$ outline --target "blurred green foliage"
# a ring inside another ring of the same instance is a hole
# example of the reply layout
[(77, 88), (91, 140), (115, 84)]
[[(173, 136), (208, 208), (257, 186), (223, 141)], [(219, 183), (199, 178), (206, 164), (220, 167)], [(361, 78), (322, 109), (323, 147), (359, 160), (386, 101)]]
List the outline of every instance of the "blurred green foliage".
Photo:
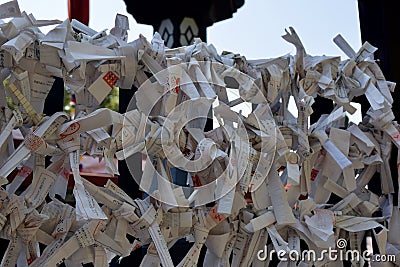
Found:
[(114, 87), (110, 93), (104, 100), (100, 105), (100, 107), (104, 107), (118, 112), (119, 108), (119, 87)]
[(72, 105), (71, 101), (72, 97), (71, 93), (66, 90), (65, 85), (64, 88), (64, 111), (68, 113), (70, 113), (71, 105)]
[[(114, 87), (112, 90), (99, 106), (101, 108), (107, 108), (118, 112), (119, 108), (119, 87)], [(74, 109), (74, 103), (70, 101), (72, 101), (72, 96), (71, 92), (64, 89), (64, 111), (68, 113), (71, 113)]]

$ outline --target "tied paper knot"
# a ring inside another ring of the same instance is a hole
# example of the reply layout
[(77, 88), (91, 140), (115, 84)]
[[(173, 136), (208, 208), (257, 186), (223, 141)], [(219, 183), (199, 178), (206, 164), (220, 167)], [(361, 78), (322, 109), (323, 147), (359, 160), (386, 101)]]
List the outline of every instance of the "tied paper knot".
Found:
[(34, 152), (40, 149), (41, 147), (46, 145), (45, 141), (40, 137), (35, 134), (36, 133), (31, 132), (25, 137), (24, 142), (25, 145), (29, 150)]
[(48, 216), (41, 214), (40, 214), (35, 210), (32, 211), (32, 212), (27, 215), (23, 223), (21, 223), (19, 227), (17, 229), (18, 234), (22, 237), (22, 241), (26, 244), (30, 243), (29, 242), (34, 240), (38, 231), (41, 226), (48, 218)]

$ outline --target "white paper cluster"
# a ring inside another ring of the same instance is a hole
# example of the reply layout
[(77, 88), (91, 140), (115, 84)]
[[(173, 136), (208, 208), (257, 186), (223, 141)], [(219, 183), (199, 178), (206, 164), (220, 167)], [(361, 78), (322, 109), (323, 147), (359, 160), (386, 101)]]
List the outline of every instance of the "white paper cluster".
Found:
[[(219, 54), (213, 46), (196, 39), (192, 45), (173, 49), (167, 48), (157, 32), (150, 42), (142, 36), (130, 43), (126, 42), (129, 28), (126, 17), (117, 14), (115, 25), (109, 32), (98, 32), (76, 21), (44, 21), (20, 11), (16, 0), (0, 5), (0, 23), (0, 130), (0, 176), (2, 187), (0, 191), (0, 236), (11, 241), (0, 266), (55, 266), (64, 261), (67, 267), (91, 262), (96, 266), (107, 266), (115, 256), (125, 257), (138, 248), (148, 248), (141, 266), (173, 266), (169, 249), (182, 237), (192, 243), (188, 253), (177, 266), (196, 266), (203, 246), (207, 247), (203, 266), (267, 266), (271, 259), (268, 252), (275, 250), (281, 258), (280, 266), (340, 266), (344, 257), (333, 258), (323, 251), (335, 249), (343, 254), (350, 250), (364, 251), (363, 241), (368, 234), (376, 244), (373, 254), (389, 256), (385, 266), (400, 264), (400, 218), (398, 206), (393, 205), (394, 184), (399, 182), (390, 172), (389, 162), (392, 146), (400, 146), (400, 133), (392, 112), (394, 83), (387, 81), (373, 56), (376, 49), (366, 42), (356, 53), (339, 34), (334, 40), (350, 59), (343, 60), (336, 56), (312, 56), (307, 54), (298, 36), (292, 28), (282, 37), (295, 46), (298, 53), (271, 59), (249, 60), (237, 54), (226, 52)], [(80, 176), (79, 167), (80, 156), (84, 154), (104, 159), (109, 174), (119, 174), (114, 159), (123, 160), (138, 152), (147, 155), (143, 175), (137, 182), (148, 197), (134, 200), (110, 180), (104, 187), (98, 187)], [(60, 77), (77, 98), (76, 112), (72, 119), (67, 113), (43, 114), (44, 101), (54, 81), (54, 77)], [(139, 88), (135, 94), (136, 106), (122, 114), (98, 107), (116, 85), (121, 88)], [(317, 96), (332, 100), (335, 108), (310, 125), (313, 104)], [(346, 114), (353, 114), (357, 109), (350, 103), (361, 95), (367, 98), (370, 108), (359, 124), (349, 122)], [(74, 178), (74, 204), (64, 203), (54, 196), (65, 198), (70, 172)], [(173, 184), (176, 176), (171, 174), (171, 166), (188, 171), (184, 187)], [(13, 129), (19, 129), (25, 138), (15, 149), (11, 134)], [(367, 189), (371, 179), (380, 183), (381, 196)], [(211, 130), (204, 131), (208, 114), (214, 117), (216, 126)], [(33, 178), (29, 186), (21, 192), (21, 185), (32, 172)], [(297, 114), (292, 114), (288, 107), (291, 98), (297, 106)], [(40, 26), (55, 25), (46, 35), (41, 32)], [(350, 259), (355, 266), (363, 266), (365, 259)], [(317, 257), (300, 257), (308, 251), (314, 251)], [(51, 165), (46, 164), (45, 156), (51, 157)], [(127, 235), (135, 238), (133, 242), (128, 241)], [(13, 172), (17, 173), (12, 180), (8, 180)]]

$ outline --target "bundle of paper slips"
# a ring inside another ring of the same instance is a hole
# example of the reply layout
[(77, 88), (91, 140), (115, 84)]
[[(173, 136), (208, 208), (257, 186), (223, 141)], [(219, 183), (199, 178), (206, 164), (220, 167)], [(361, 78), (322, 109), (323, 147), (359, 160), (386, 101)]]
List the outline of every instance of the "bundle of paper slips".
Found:
[[(296, 47), (296, 54), (267, 59), (247, 60), (245, 56), (225, 51), (219, 54), (214, 46), (195, 39), (193, 44), (169, 49), (157, 32), (149, 42), (143, 35), (131, 42), (126, 41), (129, 28), (127, 16), (117, 15), (112, 30), (98, 32), (77, 21), (40, 20), (20, 10), (15, 0), (0, 6), (0, 49), (0, 237), (10, 241), (0, 266), (57, 266), (63, 262), (67, 267), (90, 263), (97, 267), (106, 266), (116, 257), (125, 258), (138, 248), (146, 252), (140, 266), (174, 266), (170, 249), (181, 239), (188, 241), (191, 248), (177, 266), (196, 266), (202, 256), (204, 266), (267, 266), (277, 261), (280, 266), (341, 266), (346, 260), (359, 267), (369, 260), (371, 265), (390, 266), (400, 265), (400, 217), (396, 190), (399, 180), (391, 173), (392, 150), (400, 146), (399, 128), (392, 111), (394, 83), (386, 80), (373, 54), (377, 49), (367, 42), (356, 52), (339, 34), (333, 40), (348, 57), (308, 55), (293, 27), (281, 37)], [(106, 171), (111, 175), (119, 175), (116, 162), (126, 160), (133, 177), (119, 176), (119, 179), (135, 179), (145, 197), (136, 200), (110, 180), (103, 186), (97, 186), (81, 176), (79, 165), (82, 154), (105, 161)], [(76, 97), (75, 111), (71, 114), (60, 110), (54, 114), (43, 114), (45, 100), (57, 78), (62, 79), (66, 89)], [(120, 113), (100, 106), (115, 88), (136, 91), (126, 112)], [(333, 104), (331, 109), (312, 122), (313, 104), (321, 99)], [(369, 105), (359, 121), (349, 120), (358, 111), (356, 101), (365, 96)], [(136, 163), (128, 160), (134, 155), (142, 155), (146, 164)], [(72, 201), (68, 200), (68, 179), (73, 179)], [(15, 130), (24, 138), (17, 146), (13, 139)], [(45, 35), (40, 29), (44, 26), (53, 26)], [(23, 186), (28, 177), (32, 178), (27, 187)], [(358, 251), (360, 257), (350, 259)]]

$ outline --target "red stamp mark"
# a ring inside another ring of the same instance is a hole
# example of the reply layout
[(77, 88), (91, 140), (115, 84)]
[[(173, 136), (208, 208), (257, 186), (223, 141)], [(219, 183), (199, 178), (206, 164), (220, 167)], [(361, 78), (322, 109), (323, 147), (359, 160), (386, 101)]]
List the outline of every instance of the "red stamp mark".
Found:
[(176, 78), (175, 84), (176, 82), (175, 92), (178, 93), (179, 92), (180, 82), (180, 78), (178, 78), (180, 77)]
[(26, 166), (24, 166), (19, 170), (17, 175), (24, 178), (28, 177), (32, 171), (32, 169)]
[(397, 143), (400, 139), (400, 133), (399, 132), (395, 132), (397, 133), (392, 134), (392, 137)]
[(313, 169), (311, 171), (311, 176), (310, 177), (311, 181), (314, 181), (317, 176), (319, 172), (319, 170)]
[(109, 71), (104, 75), (103, 80), (112, 88), (113, 88), (119, 79), (119, 78), (114, 72), (110, 71)]
[(38, 136), (33, 133), (29, 133), (25, 138), (24, 142), (26, 147), (30, 150), (32, 151), (36, 151), (44, 144), (44, 140)]
[(132, 252), (142, 247), (140, 244), (136, 244), (132, 249), (131, 252)]
[(214, 206), (210, 211), (210, 216), (215, 222), (219, 223), (223, 221), (224, 219), (225, 221), (225, 216), (221, 214), (220, 215), (217, 211), (217, 206)]
[(70, 125), (69, 126), (64, 132), (60, 134), (60, 137), (63, 139), (77, 132), (80, 128), (80, 124), (77, 122), (75, 122)]

